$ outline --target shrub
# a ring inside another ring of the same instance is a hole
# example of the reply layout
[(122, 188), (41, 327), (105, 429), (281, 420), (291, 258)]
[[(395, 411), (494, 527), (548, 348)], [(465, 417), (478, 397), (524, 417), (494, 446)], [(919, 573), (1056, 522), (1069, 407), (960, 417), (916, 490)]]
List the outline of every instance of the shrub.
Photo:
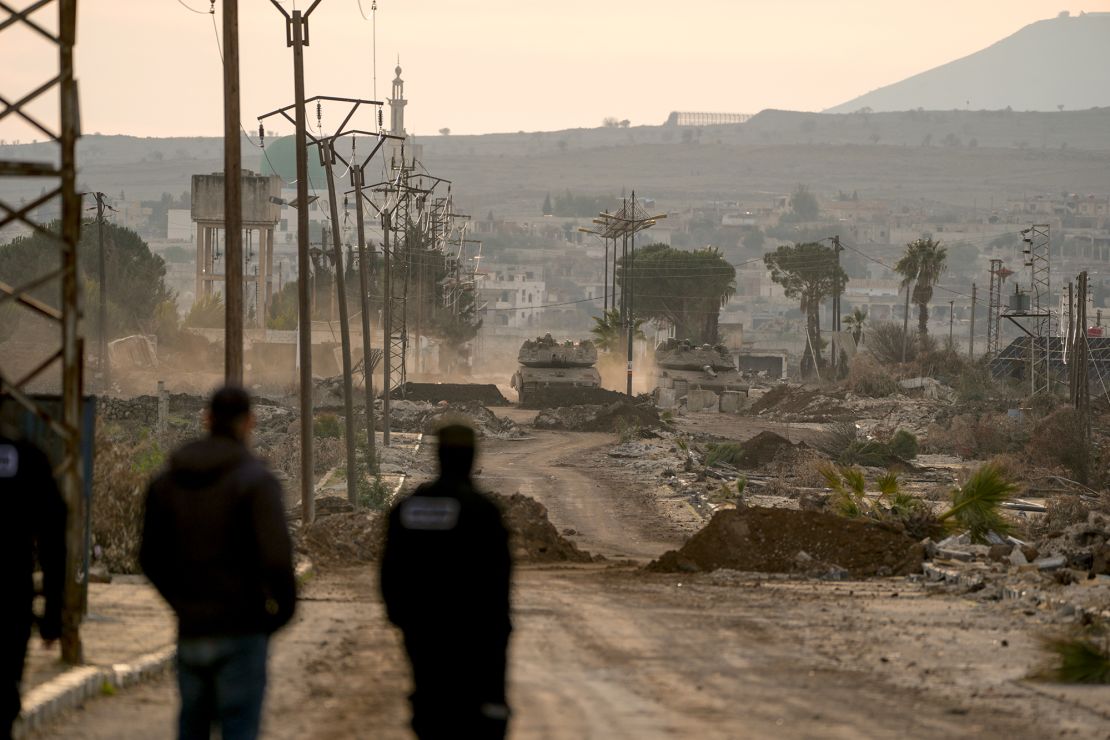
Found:
[(909, 431), (899, 429), (891, 438), (888, 444), (891, 453), (905, 460), (910, 460), (916, 457), (919, 451), (919, 446), (917, 438)]
[(1058, 682), (1103, 685), (1110, 684), (1110, 638), (1105, 634), (1099, 635), (1091, 633), (1043, 639), (1043, 647), (1052, 657), (1052, 663), (1045, 672), (1044, 677)]
[[(866, 335), (866, 346), (871, 353), (882, 365), (895, 365), (902, 362), (904, 337), (906, 336), (901, 326), (893, 322), (877, 322), (872, 324)], [(915, 332), (909, 339), (906, 348), (906, 360), (911, 362), (916, 355)]]
[(315, 437), (323, 439), (337, 439), (341, 437), (341, 431), (338, 417), (335, 414), (326, 413), (317, 415), (314, 421), (313, 432)]
[(898, 384), (890, 373), (872, 357), (865, 354), (859, 354), (850, 361), (847, 379), (847, 386), (855, 393), (862, 396), (877, 398), (887, 397), (897, 392)]
[(736, 466), (741, 462), (743, 451), (739, 443), (726, 442), (718, 444), (712, 443), (708, 444), (705, 459), (705, 466), (710, 467), (719, 463), (724, 463), (729, 465)]
[(973, 542), (986, 544), (989, 531), (1005, 536), (1013, 528), (1001, 513), (1001, 505), (1016, 490), (1001, 468), (988, 463), (978, 468), (964, 485), (952, 491), (952, 507), (940, 516), (940, 520), (950, 522), (970, 535)]
[(138, 560), (146, 489), (152, 474), (159, 468), (164, 460), (164, 452), (156, 439), (148, 436), (136, 443), (99, 434), (96, 444), (96, 452), (94, 461), (91, 527), (93, 543), (101, 548), (103, 561), (109, 571), (119, 573), (140, 573)]
[(1067, 469), (1073, 478), (1081, 483), (1088, 483), (1090, 476), (1090, 464), (1088, 447), (1078, 413), (1073, 408), (1064, 408), (1052, 412), (1036, 423), (1026, 448), (1027, 454), (1033, 462), (1050, 467), (1058, 465)]

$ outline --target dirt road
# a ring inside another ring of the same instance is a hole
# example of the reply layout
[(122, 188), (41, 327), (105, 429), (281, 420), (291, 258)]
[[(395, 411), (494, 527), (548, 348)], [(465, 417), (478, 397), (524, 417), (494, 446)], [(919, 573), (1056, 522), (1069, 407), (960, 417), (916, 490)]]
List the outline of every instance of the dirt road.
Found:
[[(1021, 680), (1035, 663), (1037, 615), (1023, 616), (1007, 606), (936, 594), (899, 579), (833, 583), (756, 577), (725, 572), (695, 575), (648, 575), (631, 565), (600, 565), (520, 568), (514, 591), (515, 626), (510, 675), (514, 738), (1010, 737), (1109, 737), (1110, 707), (1098, 695), (1044, 689)], [(326, 572), (308, 584), (297, 622), (278, 638), (273, 650), (271, 691), (266, 712), (267, 738), (407, 738), (407, 673), (395, 633), (385, 624), (370, 567)], [(579, 529), (581, 546), (611, 555), (646, 559), (681, 540), (684, 523), (647, 494), (608, 477), (603, 446), (614, 442), (611, 435), (538, 432), (531, 441), (490, 443), (481, 458), (485, 487), (508, 493), (518, 490), (545, 502), (557, 527)], [(93, 702), (54, 727), (44, 737), (87, 738), (171, 737), (175, 699), (169, 679)]]

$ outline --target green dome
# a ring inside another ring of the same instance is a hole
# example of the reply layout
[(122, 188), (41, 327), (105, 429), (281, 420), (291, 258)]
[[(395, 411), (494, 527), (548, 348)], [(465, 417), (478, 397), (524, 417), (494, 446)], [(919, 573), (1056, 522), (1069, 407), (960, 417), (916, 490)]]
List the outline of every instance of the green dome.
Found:
[[(265, 147), (260, 167), (262, 175), (277, 175), (287, 183), (282, 187), (292, 187), (296, 179), (295, 136), (277, 137)], [(317, 148), (310, 141), (307, 154), (310, 187), (323, 191), (327, 190), (326, 172), (321, 164)], [(344, 170), (340, 169), (336, 174), (337, 176)]]

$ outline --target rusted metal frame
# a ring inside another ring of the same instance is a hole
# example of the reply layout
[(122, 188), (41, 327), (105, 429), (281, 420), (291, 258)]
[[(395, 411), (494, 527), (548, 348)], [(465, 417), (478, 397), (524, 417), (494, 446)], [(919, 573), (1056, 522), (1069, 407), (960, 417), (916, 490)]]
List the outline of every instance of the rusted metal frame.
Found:
[(58, 177), (59, 174), (52, 164), (42, 162), (20, 161), (12, 161), (0, 161), (0, 177)]
[(60, 269), (41, 276), (17, 288), (13, 288), (0, 281), (0, 286), (5, 286), (0, 289), (0, 304), (9, 299), (16, 299), (21, 295), (27, 293), (57, 277), (62, 273)]
[(17, 381), (16, 385), (20, 387), (24, 387), (35, 379), (39, 375), (47, 369), (63, 356), (60, 348), (48, 357), (35, 368)]
[(62, 189), (59, 187), (26, 204), (18, 210), (14, 210), (3, 201), (0, 201), (0, 207), (9, 214), (0, 223), (1, 228), (14, 221), (19, 221), (31, 227), (45, 236), (57, 240), (58, 235), (32, 220), (26, 215), (31, 211), (58, 196), (62, 194)]
[(30, 19), (31, 15), (39, 9), (49, 4), (55, 0), (39, 0), (19, 11), (14, 10), (11, 6), (4, 2), (0, 2), (0, 8), (9, 13), (9, 18), (0, 23), (0, 32), (12, 25), (21, 22), (42, 35), (54, 43), (59, 43), (59, 38), (55, 36)]
[[(63, 320), (63, 312), (31, 296), (26, 295), (0, 280), (0, 293), (4, 294), (0, 299), (0, 303), (9, 299), (17, 301), (26, 307), (52, 320), (59, 321)], [(50, 277), (56, 277), (61, 276), (64, 270), (59, 270)]]
[(69, 430), (64, 423), (51, 416), (41, 405), (37, 404), (33, 398), (22, 391), (17, 383), (9, 381), (0, 369), (0, 391), (8, 395), (27, 410), (41, 420), (63, 439), (72, 433), (76, 435), (76, 430)]
[(0, 95), (0, 103), (4, 104), (4, 109), (0, 111), (0, 122), (12, 113), (17, 114), (29, 124), (40, 130), (48, 137), (55, 140), (59, 138), (59, 135), (51, 131), (32, 116), (22, 110), (24, 106), (33, 101), (56, 85), (61, 82), (60, 76), (48, 81), (36, 89), (28, 93), (24, 97), (13, 103)]

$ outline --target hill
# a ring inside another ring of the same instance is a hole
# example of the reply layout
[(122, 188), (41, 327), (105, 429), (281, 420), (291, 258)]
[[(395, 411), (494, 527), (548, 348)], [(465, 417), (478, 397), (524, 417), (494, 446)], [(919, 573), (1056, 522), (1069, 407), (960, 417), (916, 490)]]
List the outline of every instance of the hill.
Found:
[(953, 109), (1038, 111), (1073, 110), (1110, 105), (1110, 13), (1088, 13), (1073, 17), (1065, 14), (1028, 25), (1009, 37), (970, 55), (865, 94), (825, 111), (833, 113), (846, 113), (868, 108), (874, 111), (943, 110)]
[[(771, 192), (788, 192), (799, 182), (823, 192), (845, 191), (911, 202), (922, 199), (956, 205), (1055, 191), (1110, 193), (1110, 108), (1057, 112), (910, 111), (891, 113), (828, 114), (767, 110), (740, 124), (700, 127), (650, 126), (476, 135), (419, 137), (428, 169), (455, 182), (454, 192), (465, 213), (505, 216), (536, 216), (546, 194), (568, 190), (587, 195), (619, 195), (624, 187), (657, 199), (668, 209), (711, 200), (759, 199)], [(147, 138), (89, 135), (78, 141), (79, 190), (103, 190), (115, 198), (157, 199), (165, 192), (176, 196), (189, 190), (190, 174), (222, 171), (222, 141), (217, 138)], [(0, 146), (0, 158), (47, 159), (51, 149), (42, 143)], [(39, 195), (40, 182), (12, 180), (0, 184), (0, 193), (16, 202)], [(267, 165), (256, 144), (243, 140), (244, 167), (258, 170)]]

